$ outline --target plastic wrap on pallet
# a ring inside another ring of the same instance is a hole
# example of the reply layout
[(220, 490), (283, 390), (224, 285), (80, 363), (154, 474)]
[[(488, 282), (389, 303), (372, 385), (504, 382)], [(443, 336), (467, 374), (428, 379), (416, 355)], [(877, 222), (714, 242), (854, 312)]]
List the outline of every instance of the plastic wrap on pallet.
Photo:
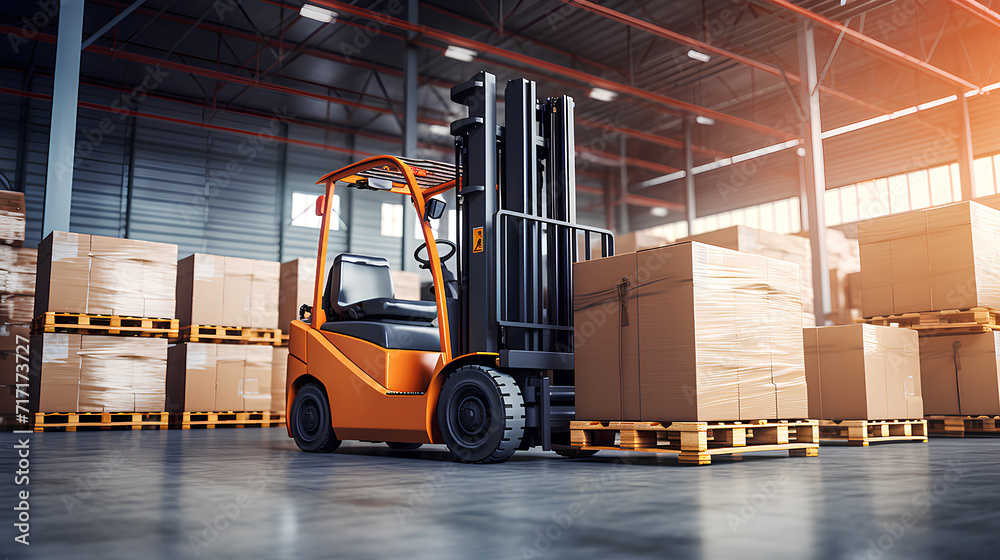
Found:
[(0, 244), (0, 294), (34, 295), (36, 281), (37, 249), (12, 247)]
[(80, 355), (81, 335), (56, 333), (47, 333), (31, 337), (31, 364), (38, 364), (29, 371), (29, 390), (30, 410), (40, 412), (73, 412), (79, 410), (79, 391), (82, 359)]
[(23, 242), (25, 238), (25, 208), (24, 193), (4, 190), (0, 192), (0, 242), (9, 244)]
[(890, 216), (860, 223), (858, 228), (862, 263), (862, 314), (867, 317), (901, 313), (977, 307), (1000, 308), (1000, 257), (996, 232), (1000, 227), (1000, 212), (975, 202), (962, 202), (951, 205)]
[(173, 245), (135, 240), (93, 236), (91, 240), (91, 251), (92, 259), (88, 313), (129, 316), (165, 318), (173, 317), (175, 306), (176, 264), (177, 247)]
[[(285, 333), (289, 333), (289, 325), (291, 321), (297, 319), (301, 305), (313, 305), (313, 291), (315, 278), (316, 258), (300, 258), (281, 264), (280, 275), (278, 304), (279, 308), (279, 326)], [(397, 299), (409, 299), (401, 296), (397, 291)]]
[(256, 345), (247, 345), (246, 350), (246, 359), (241, 391), (243, 399), (243, 410), (250, 411), (269, 411), (271, 407), (271, 382), (273, 363), (273, 346)]
[(289, 351), (287, 347), (273, 347), (271, 386), (271, 412), (286, 413), (286, 388), (287, 362)]
[(31, 322), (33, 318), (32, 315), (34, 304), (34, 296), (30, 295), (13, 295), (5, 294), (0, 296), (0, 322), (15, 324), (26, 324)]
[(143, 412), (162, 411), (164, 407), (167, 352), (167, 340), (158, 338), (101, 336), (83, 336), (80, 348), (81, 362), (80, 391), (80, 412)]
[(168, 353), (167, 386), (167, 410), (171, 412), (202, 412), (215, 410), (217, 359), (217, 348), (222, 345), (205, 343), (183, 343), (170, 346)]
[(272, 261), (254, 260), (253, 265), (253, 275), (251, 287), (250, 308), (250, 324), (239, 324), (256, 328), (279, 328), (279, 314), (278, 310), (280, 275), (280, 263)]
[[(704, 421), (777, 418), (779, 413), (778, 384), (787, 390), (782, 409), (791, 417), (805, 417), (805, 391), (797, 265), (704, 244), (688, 242), (574, 265), (574, 307), (577, 390), (577, 417), (597, 420)], [(769, 279), (769, 263), (773, 260), (773, 279)]]
[(920, 368), (921, 341), (914, 330), (863, 324), (808, 328), (804, 330), (807, 353), (806, 363), (809, 391), (809, 417), (832, 420), (897, 420), (922, 418), (924, 414)]
[(924, 394), (924, 412), (928, 415), (1000, 415), (1000, 331), (927, 337), (920, 338), (920, 373)]

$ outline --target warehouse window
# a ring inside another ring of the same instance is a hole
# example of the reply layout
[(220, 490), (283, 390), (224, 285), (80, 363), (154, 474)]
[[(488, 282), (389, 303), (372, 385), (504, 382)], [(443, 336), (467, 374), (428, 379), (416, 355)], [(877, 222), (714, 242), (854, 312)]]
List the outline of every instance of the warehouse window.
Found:
[[(315, 214), (315, 209), (316, 201), (320, 195), (316, 194), (301, 192), (293, 192), (292, 197), (291, 222), (291, 226), (305, 227), (317, 229), (321, 227), (322, 221), (322, 217)], [(334, 194), (332, 201), (332, 213), (330, 227), (331, 231), (340, 230), (340, 226), (342, 221), (340, 213), (340, 199), (339, 195)]]
[[(447, 210), (448, 234), (446, 238), (453, 241), (456, 240), (456, 233), (457, 229), (456, 224), (456, 210)], [(431, 220), (430, 224), (435, 238), (441, 238), (440, 224), (441, 219)], [(414, 228), (414, 238), (416, 239), (423, 240), (423, 234), (420, 221), (415, 221)]]
[(381, 208), (381, 235), (385, 237), (392, 237), (401, 238), (403, 234), (403, 205), (390, 203), (382, 203)]

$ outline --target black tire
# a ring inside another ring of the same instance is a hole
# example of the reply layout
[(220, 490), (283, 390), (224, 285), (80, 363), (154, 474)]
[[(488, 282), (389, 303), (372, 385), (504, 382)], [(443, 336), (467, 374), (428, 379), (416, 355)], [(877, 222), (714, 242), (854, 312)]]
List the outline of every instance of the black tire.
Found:
[(424, 444), (420, 443), (413, 443), (391, 442), (386, 442), (389, 448), (396, 450), (414, 450), (419, 448)]
[(598, 450), (587, 450), (576, 448), (558, 446), (560, 447), (553, 447), (552, 450), (559, 455), (571, 459), (590, 457), (598, 453)]
[(304, 452), (334, 452), (341, 444), (341, 440), (337, 439), (332, 424), (329, 411), (329, 404), (326, 396), (320, 385), (313, 383), (307, 383), (299, 389), (292, 404), (289, 418), (292, 435), (298, 447)]
[(466, 366), (452, 373), (444, 383), (438, 402), (437, 419), (442, 436), (451, 452), (464, 462), (492, 463), (503, 461), (510, 457), (519, 446), (523, 436), (525, 423), (523, 397), (514, 379), (509, 375), (486, 367), (476, 366)]

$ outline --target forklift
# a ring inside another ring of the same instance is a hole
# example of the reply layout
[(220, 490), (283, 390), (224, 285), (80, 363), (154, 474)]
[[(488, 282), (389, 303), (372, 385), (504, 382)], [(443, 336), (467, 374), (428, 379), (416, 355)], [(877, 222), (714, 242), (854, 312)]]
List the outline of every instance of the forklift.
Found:
[[(316, 183), (325, 185), (325, 194), (317, 198), (316, 213), (322, 217), (312, 306), (302, 305), (298, 320), (291, 322), (286, 388), (287, 431), (302, 451), (333, 452), (345, 440), (383, 442), (393, 449), (415, 449), (424, 444), (443, 444), (463, 462), (490, 463), (505, 461), (516, 451), (539, 446), (566, 456), (584, 456), (594, 452), (569, 448), (569, 424), (574, 415), (573, 262), (615, 254), (612, 232), (576, 224), (574, 120), (574, 101), (568, 96), (536, 100), (536, 83), (522, 78), (509, 81), (504, 91), (504, 127), (497, 123), (496, 76), (482, 72), (451, 90), (451, 101), (468, 107), (468, 116), (450, 124), (456, 151), (456, 164), (389, 156), (372, 157), (327, 174)], [(420, 220), (424, 241), (413, 254), (421, 269), (431, 272), (434, 302), (396, 300), (386, 258), (341, 253), (326, 271), (332, 196), (337, 185), (407, 196)], [(446, 203), (436, 196), (453, 189), (457, 192), (458, 242), (435, 238), (430, 222), (443, 216)]]

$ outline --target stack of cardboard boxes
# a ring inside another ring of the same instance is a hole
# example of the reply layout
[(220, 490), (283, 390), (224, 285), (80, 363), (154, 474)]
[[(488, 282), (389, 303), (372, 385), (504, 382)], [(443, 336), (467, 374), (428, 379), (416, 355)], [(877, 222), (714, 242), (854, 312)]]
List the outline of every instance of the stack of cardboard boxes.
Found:
[[(739, 225), (689, 237), (678, 241), (697, 241), (744, 252), (792, 262), (799, 265), (803, 321), (806, 326), (815, 325), (813, 306), (812, 258), (809, 239), (800, 235), (786, 235)], [(827, 234), (828, 262), (831, 286), (831, 320), (838, 324), (849, 324), (858, 315), (849, 305), (847, 275), (860, 271), (860, 260), (857, 241), (847, 238), (841, 231), (830, 229)]]
[[(25, 382), (25, 378), (17, 379), (18, 341), (23, 345), (29, 334), (35, 287), (35, 270), (36, 250), (21, 247), (25, 234), (25, 210), (23, 193), (0, 190), (0, 416), (14, 414), (18, 395), (16, 384)], [(20, 363), (27, 364), (26, 359), (22, 357)], [(26, 395), (22, 392), (21, 399)]]
[[(864, 317), (895, 315), (903, 313), (967, 309), (977, 307), (1000, 309), (1000, 212), (975, 202), (963, 202), (946, 206), (885, 217), (859, 224), (862, 265), (862, 303)], [(1000, 415), (1000, 361), (998, 355), (1000, 331), (953, 335), (943, 328), (920, 338), (921, 381), (924, 391), (924, 413), (928, 415)]]
[(806, 418), (808, 411), (802, 331), (799, 269), (796, 264), (695, 242), (678, 244), (574, 264), (574, 305), (577, 420), (604, 421), (720, 421)]
[[(272, 411), (272, 369), (276, 349), (271, 345), (188, 342), (170, 346), (167, 374), (167, 410), (171, 412), (246, 411)], [(193, 325), (279, 329), (279, 290), (280, 264), (276, 262), (201, 254), (194, 254), (178, 262), (177, 288), (177, 314), (182, 328)]]
[[(174, 314), (174, 291), (177, 249), (175, 245), (53, 231), (39, 246), (37, 286), (34, 308), (35, 317), (50, 311), (87, 315), (114, 315), (131, 317), (172, 318)], [(31, 338), (32, 371), (30, 400), (33, 410), (40, 412), (157, 412), (164, 411), (167, 341), (161, 338), (57, 333), (43, 333)]]

